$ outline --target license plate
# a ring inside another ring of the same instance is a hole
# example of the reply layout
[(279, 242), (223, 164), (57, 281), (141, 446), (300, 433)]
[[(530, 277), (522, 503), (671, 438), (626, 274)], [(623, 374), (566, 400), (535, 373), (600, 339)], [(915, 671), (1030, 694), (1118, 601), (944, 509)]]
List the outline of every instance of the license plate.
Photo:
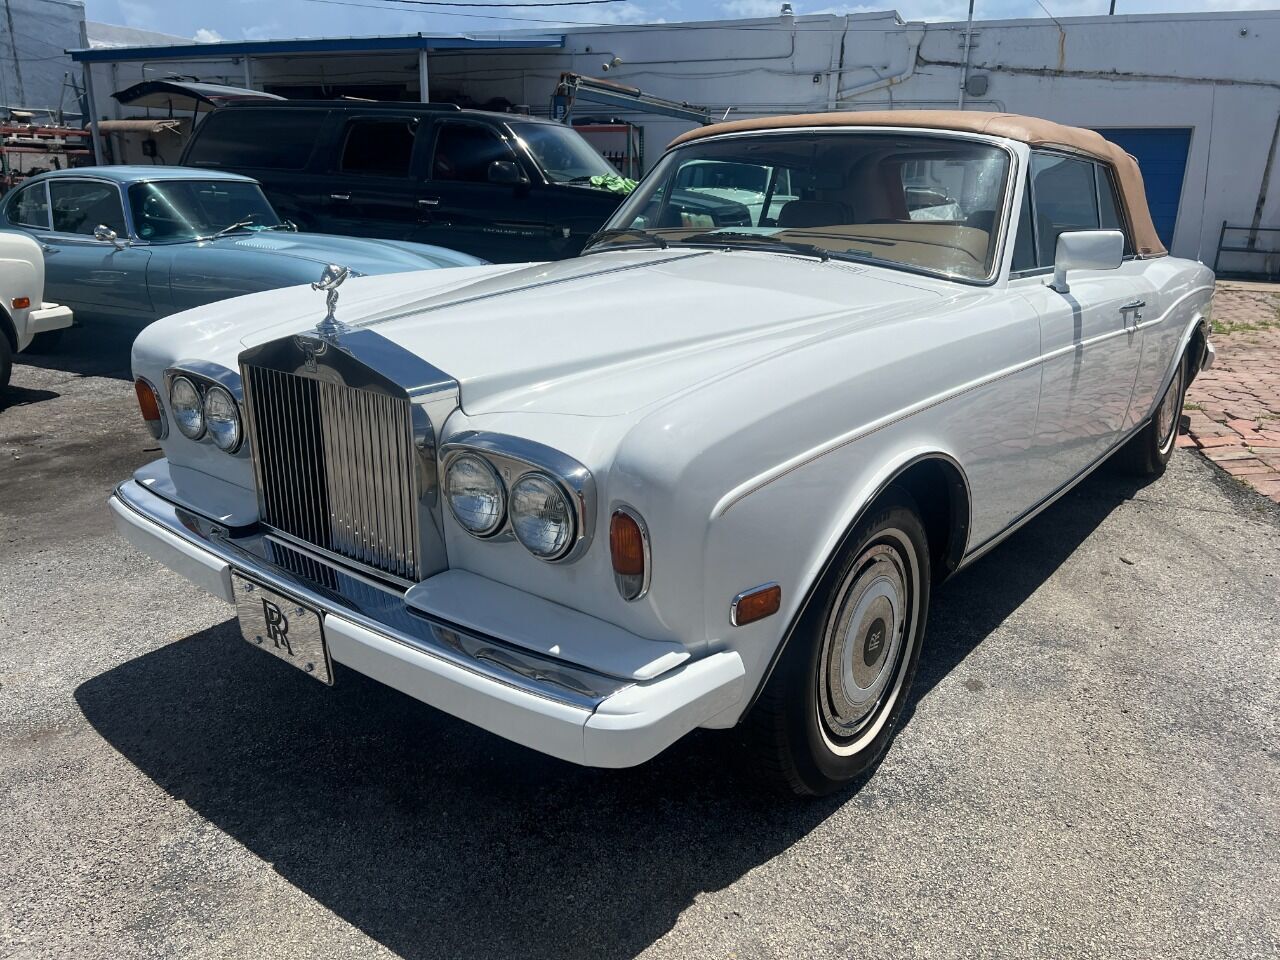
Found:
[(319, 613), (289, 597), (275, 592), (233, 571), (232, 580), (241, 632), (245, 640), (327, 684), (332, 685), (332, 670)]

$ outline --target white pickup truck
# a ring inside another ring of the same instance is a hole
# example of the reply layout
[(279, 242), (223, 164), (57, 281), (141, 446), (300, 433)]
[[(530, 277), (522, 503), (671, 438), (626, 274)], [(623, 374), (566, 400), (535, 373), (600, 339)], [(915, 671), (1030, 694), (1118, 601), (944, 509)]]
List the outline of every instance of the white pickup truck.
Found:
[(6, 388), (10, 378), (13, 355), (27, 348), (36, 335), (63, 329), (72, 326), (73, 316), (70, 307), (44, 302), (45, 272), (43, 254), (37, 242), (22, 233), (0, 231), (0, 390)]

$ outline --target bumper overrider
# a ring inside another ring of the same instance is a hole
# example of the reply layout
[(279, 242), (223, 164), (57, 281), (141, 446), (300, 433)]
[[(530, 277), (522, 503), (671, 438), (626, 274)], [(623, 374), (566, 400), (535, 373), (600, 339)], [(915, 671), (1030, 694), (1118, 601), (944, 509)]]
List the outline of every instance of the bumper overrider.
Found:
[(719, 651), (691, 661), (681, 645), (644, 639), (600, 620), (472, 574), (449, 569), (406, 591), (373, 580), (327, 557), (284, 541), (259, 526), (231, 529), (176, 505), (132, 479), (120, 485), (108, 502), (119, 530), (135, 547), (214, 595), (234, 604), (233, 573), (318, 612), (331, 660), (502, 737), (564, 760), (595, 767), (626, 767), (645, 762), (691, 730), (736, 707), (744, 694), (744, 666), (736, 651)]

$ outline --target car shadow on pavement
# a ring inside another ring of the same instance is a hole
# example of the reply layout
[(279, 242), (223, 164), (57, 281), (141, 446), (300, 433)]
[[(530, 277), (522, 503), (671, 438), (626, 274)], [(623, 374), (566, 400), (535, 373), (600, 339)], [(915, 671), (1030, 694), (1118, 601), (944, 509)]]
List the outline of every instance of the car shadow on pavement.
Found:
[[(730, 732), (696, 732), (644, 767), (621, 771), (587, 771), (500, 740), (344, 669), (332, 690), (249, 647), (232, 619), (119, 666), (80, 685), (75, 697), (92, 727), (144, 774), (274, 868), (286, 881), (405, 958), (630, 958), (667, 932), (701, 892), (721, 889), (791, 847), (849, 799), (849, 794), (808, 803), (782, 800), (756, 786)], [(1029, 526), (962, 581), (938, 591), (927, 663), (922, 667), (912, 707), (1037, 588), (1132, 488), (1101, 477)]]
[(32, 405), (57, 398), (61, 395), (55, 392), (43, 389), (33, 389), (10, 385), (0, 390), (0, 411), (8, 408)]
[(124, 379), (132, 379), (130, 358), (132, 345), (138, 332), (123, 329), (75, 327), (64, 331), (55, 346), (42, 350), (37, 343), (15, 357), (15, 363), (49, 370), (62, 371), (79, 375)]

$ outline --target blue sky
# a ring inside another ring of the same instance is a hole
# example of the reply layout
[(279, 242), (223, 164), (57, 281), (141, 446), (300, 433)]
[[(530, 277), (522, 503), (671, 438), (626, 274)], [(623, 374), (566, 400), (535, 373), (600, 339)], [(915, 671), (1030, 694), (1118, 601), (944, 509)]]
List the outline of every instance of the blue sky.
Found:
[[(160, 0), (84, 0), (88, 19), (208, 40), (288, 38), (310, 36), (360, 36), (414, 32), (478, 33), (506, 28), (549, 29), (566, 22), (609, 23), (666, 22), (772, 16), (778, 12), (782, 0), (629, 0), (605, 5), (536, 9), (532, 6), (491, 12), (469, 7), (450, 14), (435, 8), (419, 8), (389, 0)], [(963, 20), (968, 0), (902, 0), (897, 4), (832, 4), (830, 0), (791, 0), (797, 14), (861, 12), (896, 8), (905, 20)], [(1046, 9), (1056, 17), (1106, 14), (1109, 0), (979, 0), (975, 15), (981, 19), (1047, 16)], [(1280, 8), (1280, 0), (1118, 0), (1118, 13), (1146, 13)]]

